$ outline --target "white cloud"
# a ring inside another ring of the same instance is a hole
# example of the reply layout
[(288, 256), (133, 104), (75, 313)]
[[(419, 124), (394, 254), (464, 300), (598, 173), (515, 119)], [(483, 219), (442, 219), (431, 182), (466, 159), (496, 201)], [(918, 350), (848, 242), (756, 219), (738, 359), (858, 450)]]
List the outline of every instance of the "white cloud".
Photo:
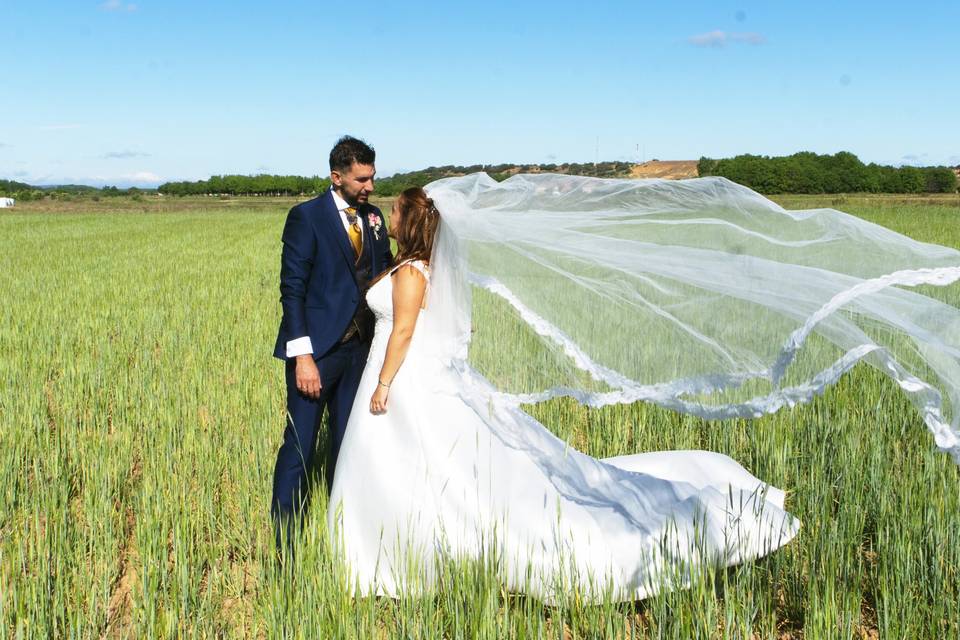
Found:
[(923, 153), (921, 154), (906, 154), (901, 157), (901, 165), (919, 165), (926, 158), (928, 154)]
[[(140, 171), (126, 174), (94, 175), (36, 174), (31, 172), (25, 182), (38, 185), (79, 184), (101, 187), (107, 186), (130, 187), (128, 186), (150, 187), (157, 186), (166, 180), (162, 177), (150, 171)], [(22, 172), (22, 176), (27, 176), (28, 172)]]
[(697, 46), (705, 47), (709, 46), (718, 47), (723, 47), (726, 43), (726, 33), (722, 31), (712, 31), (709, 32), (689, 37), (688, 42)]
[(152, 172), (146, 171), (142, 171), (129, 174), (120, 177), (124, 180), (140, 183), (153, 183), (158, 184), (165, 181), (163, 178)]
[(137, 5), (132, 3), (126, 3), (121, 0), (107, 0), (100, 5), (101, 10), (115, 12), (132, 12), (137, 9)]
[(149, 157), (150, 154), (142, 152), (130, 150), (124, 150), (122, 151), (113, 151), (105, 153), (102, 157), (105, 159), (127, 159), (141, 157)]
[(753, 32), (747, 33), (736, 33), (731, 35), (734, 42), (741, 42), (754, 45), (766, 44), (766, 37), (761, 34)]
[(688, 38), (688, 42), (696, 46), (703, 47), (721, 48), (725, 46), (729, 43), (741, 43), (754, 45), (758, 45), (766, 43), (766, 38), (761, 34), (753, 32), (728, 32), (720, 30), (716, 30), (692, 36)]

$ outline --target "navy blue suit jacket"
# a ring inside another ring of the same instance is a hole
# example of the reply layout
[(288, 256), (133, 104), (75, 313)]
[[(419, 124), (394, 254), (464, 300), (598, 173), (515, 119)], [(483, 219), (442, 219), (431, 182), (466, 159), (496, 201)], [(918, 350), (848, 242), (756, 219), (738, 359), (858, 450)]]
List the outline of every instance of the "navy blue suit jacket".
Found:
[[(314, 359), (319, 359), (339, 343), (364, 294), (356, 284), (355, 254), (330, 190), (316, 198), (296, 205), (289, 211), (283, 231), (280, 282), (280, 299), (283, 315), (274, 351), (275, 357), (286, 360), (286, 342), (309, 335), (313, 348)], [(378, 207), (364, 203), (358, 209), (365, 247), (371, 247), (371, 279), (393, 264), (385, 219)], [(368, 220), (371, 214), (377, 215), (383, 224), (375, 234)]]

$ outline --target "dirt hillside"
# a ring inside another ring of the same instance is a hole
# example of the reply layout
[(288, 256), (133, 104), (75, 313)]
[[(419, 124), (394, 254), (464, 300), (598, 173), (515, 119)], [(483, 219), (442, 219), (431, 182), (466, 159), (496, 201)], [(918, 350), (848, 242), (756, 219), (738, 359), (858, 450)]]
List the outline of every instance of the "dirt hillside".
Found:
[(630, 173), (630, 177), (635, 178), (650, 178), (681, 179), (698, 177), (698, 161), (693, 160), (675, 161), (665, 161), (653, 160), (641, 164), (637, 164), (633, 166)]

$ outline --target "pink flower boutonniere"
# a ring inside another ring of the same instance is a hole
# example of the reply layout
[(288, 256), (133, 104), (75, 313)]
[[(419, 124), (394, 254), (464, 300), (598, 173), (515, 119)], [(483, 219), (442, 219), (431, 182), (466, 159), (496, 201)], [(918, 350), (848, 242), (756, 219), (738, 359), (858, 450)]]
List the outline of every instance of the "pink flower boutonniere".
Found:
[(368, 213), (368, 222), (370, 227), (373, 231), (376, 240), (380, 239), (379, 233), (382, 226), (382, 220), (380, 216), (374, 213)]

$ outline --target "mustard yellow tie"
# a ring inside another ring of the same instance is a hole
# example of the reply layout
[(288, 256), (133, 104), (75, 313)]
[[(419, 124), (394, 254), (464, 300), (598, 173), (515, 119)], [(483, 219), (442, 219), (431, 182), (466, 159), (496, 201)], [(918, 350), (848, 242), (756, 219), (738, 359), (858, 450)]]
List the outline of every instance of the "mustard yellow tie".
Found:
[(355, 252), (356, 258), (359, 258), (362, 248), (362, 231), (356, 213), (356, 208), (352, 207), (347, 207), (345, 211), (349, 225), (348, 228), (348, 235)]

